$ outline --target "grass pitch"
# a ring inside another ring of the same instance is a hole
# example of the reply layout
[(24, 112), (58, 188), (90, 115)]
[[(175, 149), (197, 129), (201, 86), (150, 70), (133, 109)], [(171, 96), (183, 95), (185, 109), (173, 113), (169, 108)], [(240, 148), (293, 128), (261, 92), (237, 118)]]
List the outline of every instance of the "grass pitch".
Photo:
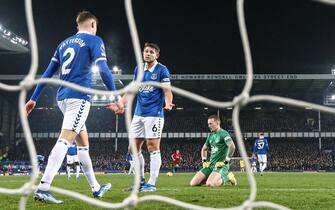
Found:
[[(269, 172), (262, 176), (256, 173), (257, 187), (258, 185), (257, 200), (268, 201), (274, 202), (288, 207), (292, 209), (335, 209), (335, 173), (273, 173)], [(230, 207), (239, 205), (248, 198), (250, 192), (247, 178), (245, 173), (235, 173), (238, 183), (237, 187), (227, 186), (223, 186), (218, 188), (198, 187), (189, 187), (188, 184), (194, 173), (179, 173), (169, 178), (166, 174), (160, 174), (157, 185), (157, 192), (153, 193), (139, 193), (140, 196), (151, 194), (158, 195), (163, 195), (193, 204), (214, 207)], [(130, 194), (120, 190), (132, 184), (133, 177), (121, 174), (112, 174), (110, 175), (97, 175), (97, 179), (101, 184), (111, 182), (113, 186), (111, 190), (102, 200), (110, 202), (120, 202)], [(48, 209), (57, 210), (69, 209), (74, 210), (93, 210), (98, 208), (79, 201), (55, 193), (56, 198), (64, 201), (64, 203), (59, 205), (54, 205), (37, 202), (30, 196), (27, 205), (27, 209), (32, 210)], [(76, 181), (74, 177), (68, 181), (66, 176), (56, 176), (54, 182), (54, 186), (72, 190), (90, 196), (92, 196), (84, 175), (80, 177), (79, 181)], [(0, 177), (0, 187), (15, 188), (20, 186), (30, 178), (27, 176), (8, 176), (6, 177)], [(0, 195), (0, 209), (18, 209), (19, 196), (7, 195)], [(174, 206), (159, 202), (147, 202), (139, 205), (135, 208), (139, 210), (168, 209), (180, 209)]]

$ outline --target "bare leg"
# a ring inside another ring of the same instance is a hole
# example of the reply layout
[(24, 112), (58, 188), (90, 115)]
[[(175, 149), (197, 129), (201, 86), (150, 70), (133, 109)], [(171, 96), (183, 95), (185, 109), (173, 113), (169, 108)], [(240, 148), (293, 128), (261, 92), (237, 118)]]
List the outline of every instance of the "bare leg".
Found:
[(200, 172), (197, 172), (195, 176), (194, 176), (190, 182), (190, 186), (199, 186), (205, 183), (206, 181), (206, 177), (203, 173), (199, 171)]
[(223, 182), (222, 179), (221, 174), (217, 172), (212, 172), (208, 178), (206, 184), (206, 186), (213, 187), (217, 187), (221, 186)]

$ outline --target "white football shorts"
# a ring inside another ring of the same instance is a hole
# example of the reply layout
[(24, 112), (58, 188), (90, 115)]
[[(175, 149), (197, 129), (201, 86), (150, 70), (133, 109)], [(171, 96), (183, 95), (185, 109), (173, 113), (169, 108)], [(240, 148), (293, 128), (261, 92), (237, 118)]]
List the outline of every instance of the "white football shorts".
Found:
[(258, 162), (261, 162), (266, 163), (267, 161), (267, 155), (265, 154), (260, 154), (256, 155), (258, 156)]
[(67, 160), (67, 164), (74, 164), (76, 162), (80, 163), (79, 162), (79, 160), (78, 155), (68, 155), (66, 156)]
[(86, 128), (85, 123), (89, 113), (90, 107), (90, 102), (86, 100), (82, 99), (68, 98), (70, 99), (65, 99), (61, 101), (58, 101), (58, 106), (62, 112), (64, 116), (63, 120), (62, 129), (71, 130), (77, 133), (78, 135), (81, 130), (86, 130)]
[(164, 124), (164, 118), (158, 117), (145, 117), (137, 116), (135, 115), (132, 120), (130, 128), (130, 136), (134, 138), (156, 139), (160, 139), (161, 137), (162, 132)]

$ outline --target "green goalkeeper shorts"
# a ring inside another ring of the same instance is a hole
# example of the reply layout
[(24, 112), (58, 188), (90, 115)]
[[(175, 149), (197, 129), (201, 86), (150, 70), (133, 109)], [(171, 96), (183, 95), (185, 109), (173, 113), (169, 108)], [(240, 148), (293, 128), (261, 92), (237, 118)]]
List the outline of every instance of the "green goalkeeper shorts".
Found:
[(219, 168), (212, 166), (208, 168), (203, 168), (200, 170), (206, 177), (207, 179), (212, 172), (217, 172), (221, 174), (221, 177), (226, 176), (228, 173), (230, 166), (230, 164), (227, 164), (222, 167), (217, 167)]

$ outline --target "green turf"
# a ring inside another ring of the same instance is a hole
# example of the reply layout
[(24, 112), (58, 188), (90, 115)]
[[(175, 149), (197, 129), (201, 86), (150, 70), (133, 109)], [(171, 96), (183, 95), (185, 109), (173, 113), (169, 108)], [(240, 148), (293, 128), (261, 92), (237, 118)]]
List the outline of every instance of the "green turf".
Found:
[[(335, 209), (335, 173), (266, 173), (262, 178), (258, 173), (256, 176), (258, 187), (257, 200), (270, 201), (295, 209)], [(235, 173), (238, 181), (238, 186), (234, 187), (230, 186), (225, 186), (217, 188), (199, 187), (189, 187), (188, 184), (194, 173), (178, 174), (171, 177), (161, 174), (157, 183), (158, 191), (154, 193), (140, 193), (140, 196), (149, 195), (163, 195), (194, 204), (215, 207), (230, 207), (239, 205), (249, 196), (249, 188), (246, 175), (241, 173)], [(132, 183), (132, 177), (126, 175), (116, 174), (111, 175), (98, 175), (97, 177), (100, 183), (112, 182), (113, 188), (102, 200), (110, 202), (120, 202), (130, 194), (122, 192), (121, 189), (128, 186)], [(31, 195), (27, 205), (27, 209), (72, 209), (86, 210), (100, 209), (89, 205), (81, 201), (77, 201), (58, 194), (55, 194), (58, 199), (64, 200), (64, 204), (58, 205), (53, 205), (35, 202)], [(81, 177), (79, 181), (73, 180), (68, 181), (65, 176), (57, 176), (54, 181), (54, 186), (70, 189), (90, 196), (91, 194), (85, 178)], [(30, 177), (18, 176), (8, 176), (6, 177), (0, 177), (0, 187), (14, 188), (22, 185)], [(18, 209), (19, 196), (0, 195), (0, 209)], [(135, 209), (179, 209), (174, 206), (157, 202), (142, 203)]]

